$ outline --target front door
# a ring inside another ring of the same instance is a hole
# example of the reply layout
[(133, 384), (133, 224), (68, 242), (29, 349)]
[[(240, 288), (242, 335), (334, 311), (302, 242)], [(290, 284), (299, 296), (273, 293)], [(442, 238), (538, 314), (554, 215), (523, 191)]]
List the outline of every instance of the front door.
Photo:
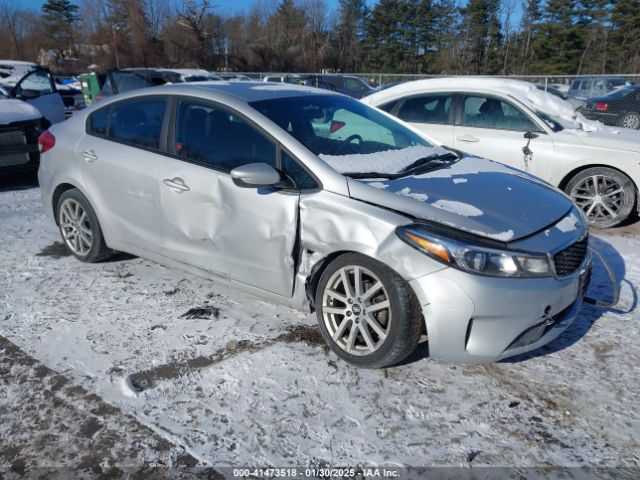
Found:
[[(539, 176), (544, 176), (543, 163), (541, 159), (553, 158), (553, 142), (545, 132), (522, 110), (510, 102), (487, 95), (478, 94), (465, 96), (462, 101), (460, 114), (454, 130), (454, 146), (458, 149), (476, 155), (497, 161), (515, 168), (527, 171)], [(524, 136), (529, 132), (535, 137), (530, 140)], [(523, 149), (528, 145), (530, 154), (526, 155)]]
[(208, 271), (213, 271), (240, 282), (287, 297), (292, 295), (294, 272), (293, 253), (297, 229), (299, 193), (282, 191), (270, 188), (242, 188), (234, 183), (229, 173), (235, 167), (250, 163), (266, 163), (276, 168), (276, 144), (239, 115), (223, 107), (198, 100), (183, 99), (176, 104), (174, 125), (169, 134), (169, 151), (174, 154), (163, 162), (160, 185), (162, 207), (164, 216), (167, 256)]
[(46, 119), (52, 123), (62, 122), (65, 118), (64, 104), (62, 98), (56, 89), (55, 84), (50, 72), (45, 69), (38, 69), (24, 76), (18, 83), (15, 88), (15, 96), (23, 100), (32, 105), (39, 110)]

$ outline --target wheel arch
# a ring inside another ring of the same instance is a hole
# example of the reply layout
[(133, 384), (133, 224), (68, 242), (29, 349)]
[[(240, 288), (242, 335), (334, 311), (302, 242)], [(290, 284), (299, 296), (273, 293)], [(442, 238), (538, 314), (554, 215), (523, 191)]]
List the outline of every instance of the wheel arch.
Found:
[(74, 189), (81, 191), (76, 185), (66, 182), (60, 184), (54, 189), (51, 200), (51, 206), (54, 213), (54, 218), (56, 225), (60, 225), (58, 223), (57, 206), (60, 198), (64, 192)]

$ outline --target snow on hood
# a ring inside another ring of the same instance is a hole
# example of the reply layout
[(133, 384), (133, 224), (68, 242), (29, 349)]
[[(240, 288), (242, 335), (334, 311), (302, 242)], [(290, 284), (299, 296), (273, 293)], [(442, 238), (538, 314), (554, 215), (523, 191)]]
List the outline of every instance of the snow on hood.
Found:
[(20, 121), (37, 119), (42, 117), (40, 111), (31, 105), (23, 101), (14, 99), (0, 99), (0, 125), (4, 125), (15, 122)]
[(349, 173), (372, 173), (391, 174), (398, 173), (418, 160), (427, 156), (451, 153), (451, 151), (437, 146), (427, 146), (417, 145), (400, 149), (396, 149), (379, 152), (364, 154), (332, 155), (320, 154), (319, 157), (335, 170), (342, 174)]
[(401, 93), (404, 95), (408, 94), (434, 90), (463, 90), (467, 88), (473, 91), (484, 89), (501, 94), (509, 95), (516, 98), (532, 110), (538, 110), (559, 118), (567, 122), (576, 124), (576, 127), (588, 132), (603, 130), (617, 131), (616, 129), (605, 127), (601, 122), (589, 120), (580, 113), (575, 112), (573, 106), (568, 102), (554, 95), (539, 89), (531, 83), (518, 80), (478, 77), (453, 77), (449, 78), (443, 78), (420, 80), (404, 83), (376, 93), (362, 99), (365, 104), (380, 105), (386, 101), (396, 97)]
[[(467, 156), (456, 162), (423, 174), (403, 177), (391, 180), (360, 180), (348, 179), (350, 194), (354, 198), (403, 212), (418, 218), (445, 225), (483, 237), (504, 242), (514, 241), (539, 231), (557, 222), (572, 209), (571, 200), (557, 190), (526, 173), (486, 159)], [(456, 178), (467, 181), (455, 183)]]

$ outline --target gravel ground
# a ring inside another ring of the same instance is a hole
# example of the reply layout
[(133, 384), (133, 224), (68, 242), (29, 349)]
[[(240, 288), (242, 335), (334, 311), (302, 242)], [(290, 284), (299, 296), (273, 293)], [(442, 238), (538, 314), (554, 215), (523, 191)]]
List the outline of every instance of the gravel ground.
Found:
[[(262, 301), (242, 292), (126, 254), (99, 264), (85, 265), (66, 255), (55, 227), (41, 212), (37, 187), (21, 188), (18, 181), (0, 188), (0, 346), (2, 375), (0, 409), (0, 470), (70, 465), (95, 471), (152, 465), (247, 466), (320, 466), (327, 465), (573, 467), (591, 467), (600, 478), (638, 478), (640, 474), (640, 430), (638, 361), (640, 352), (636, 286), (640, 281), (640, 229), (637, 224), (595, 235), (594, 243), (616, 270), (622, 290), (619, 306), (608, 310), (585, 306), (578, 320), (558, 339), (540, 351), (494, 365), (468, 366), (439, 363), (428, 358), (425, 343), (404, 365), (384, 370), (359, 370), (340, 361), (324, 347), (312, 316)], [(606, 277), (597, 269), (590, 293), (607, 296)], [(57, 439), (44, 449), (49, 437)]]

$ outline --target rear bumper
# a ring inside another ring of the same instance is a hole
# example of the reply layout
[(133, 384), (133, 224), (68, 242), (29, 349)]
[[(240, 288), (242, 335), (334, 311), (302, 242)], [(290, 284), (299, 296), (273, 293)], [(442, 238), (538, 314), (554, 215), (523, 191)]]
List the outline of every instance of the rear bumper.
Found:
[(576, 318), (580, 310), (585, 289), (588, 284), (592, 258), (588, 257), (576, 273), (566, 278), (513, 279), (477, 276), (449, 268), (415, 279), (410, 283), (422, 305), (429, 341), (430, 356), (448, 361), (467, 363), (489, 363), (536, 349), (548, 343), (560, 335)]

